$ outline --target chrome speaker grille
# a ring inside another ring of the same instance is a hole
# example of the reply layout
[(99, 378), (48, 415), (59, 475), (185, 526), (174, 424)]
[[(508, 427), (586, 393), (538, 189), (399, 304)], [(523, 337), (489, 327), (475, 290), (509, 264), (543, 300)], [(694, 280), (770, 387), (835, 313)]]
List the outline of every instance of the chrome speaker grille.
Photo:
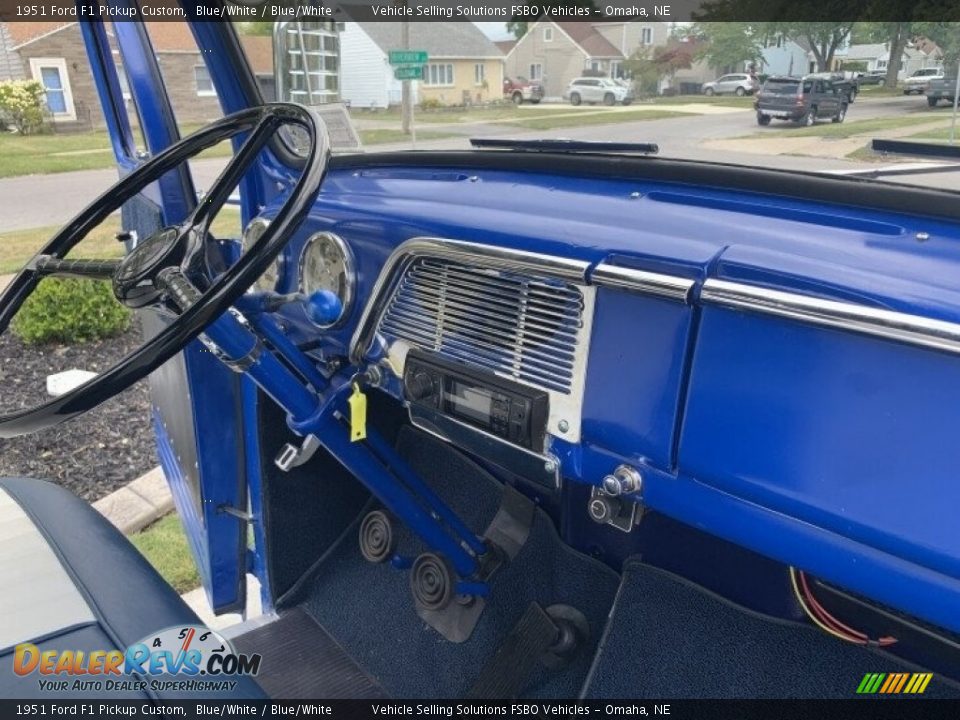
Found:
[(587, 328), (585, 322), (587, 304), (583, 288), (561, 281), (515, 274), (428, 258), (420, 258), (410, 265), (396, 288), (380, 321), (379, 332), (388, 339), (398, 340), (548, 391), (568, 395), (580, 389), (583, 355), (579, 349)]

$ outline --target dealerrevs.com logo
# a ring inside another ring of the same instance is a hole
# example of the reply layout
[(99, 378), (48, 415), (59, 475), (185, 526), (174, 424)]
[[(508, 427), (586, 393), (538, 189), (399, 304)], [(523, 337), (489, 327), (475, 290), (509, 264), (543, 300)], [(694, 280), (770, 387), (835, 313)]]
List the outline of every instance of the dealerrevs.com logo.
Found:
[(99, 691), (232, 691), (237, 683), (232, 677), (257, 674), (260, 667), (261, 655), (237, 653), (229, 642), (217, 633), (200, 626), (174, 626), (161, 631), (129, 646), (126, 650), (99, 650), (91, 651), (43, 649), (31, 643), (16, 645), (13, 657), (13, 673), (24, 677), (36, 674), (40, 690), (52, 692)]

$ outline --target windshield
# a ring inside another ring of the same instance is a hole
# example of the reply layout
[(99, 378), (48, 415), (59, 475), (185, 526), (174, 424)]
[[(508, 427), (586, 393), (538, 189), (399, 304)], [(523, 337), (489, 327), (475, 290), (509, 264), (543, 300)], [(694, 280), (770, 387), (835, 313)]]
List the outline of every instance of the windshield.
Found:
[(769, 80), (763, 85), (762, 93), (782, 95), (797, 95), (799, 87), (799, 81), (783, 80)]
[[(911, 39), (896, 69), (874, 51), (884, 43), (882, 23), (848, 23), (839, 28), (826, 23), (785, 23), (771, 41), (767, 25), (746, 23), (596, 22), (559, 23), (550, 33), (542, 20), (526, 23), (467, 21), (454, 18), (438, 22), (401, 22), (234, 23), (265, 99), (304, 101), (309, 86), (315, 103), (339, 104), (355, 129), (360, 145), (333, 149), (337, 152), (445, 151), (470, 149), (470, 138), (524, 140), (576, 139), (585, 141), (659, 144), (661, 156), (812, 173), (869, 173), (919, 162), (917, 157), (877, 154), (870, 149), (873, 139), (897, 139), (925, 143), (950, 143), (952, 84), (929, 81), (960, 58), (960, 23), (924, 24), (925, 36)], [(960, 189), (960, 179), (942, 173), (920, 177), (900, 174), (871, 179)], [(809, 123), (804, 105), (785, 101), (797, 96), (823, 105)], [(298, 29), (317, 34), (301, 55)], [(924, 78), (926, 83), (909, 85), (909, 78)], [(283, 67), (274, 67), (273, 58), (285, 59)], [(939, 67), (915, 67), (936, 60)]]

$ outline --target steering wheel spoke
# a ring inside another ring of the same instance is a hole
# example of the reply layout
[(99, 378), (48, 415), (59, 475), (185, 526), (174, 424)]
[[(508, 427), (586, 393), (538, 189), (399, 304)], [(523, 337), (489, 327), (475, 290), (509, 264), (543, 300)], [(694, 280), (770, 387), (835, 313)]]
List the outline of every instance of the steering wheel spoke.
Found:
[(40, 276), (60, 276), (112, 280), (121, 263), (121, 260), (102, 260), (78, 258), (74, 259), (53, 257), (49, 255), (38, 255), (28, 267)]
[(197, 231), (199, 235), (205, 235), (211, 221), (221, 209), (240, 182), (253, 165), (256, 158), (279, 127), (276, 116), (266, 115), (253, 129), (238, 151), (215, 180), (186, 221), (185, 225)]

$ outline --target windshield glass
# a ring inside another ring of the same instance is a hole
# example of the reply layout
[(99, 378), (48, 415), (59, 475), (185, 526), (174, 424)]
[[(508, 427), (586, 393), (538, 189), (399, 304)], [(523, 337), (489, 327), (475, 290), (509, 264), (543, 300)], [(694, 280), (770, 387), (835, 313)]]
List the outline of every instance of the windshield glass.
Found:
[[(960, 23), (923, 23), (923, 36), (912, 38), (895, 70), (876, 48), (884, 46), (882, 23), (772, 23), (594, 22), (559, 23), (551, 32), (542, 23), (475, 22), (455, 19), (440, 21), (324, 22), (234, 22), (264, 98), (341, 107), (361, 143), (333, 151), (374, 153), (404, 150), (461, 150), (470, 148), (470, 138), (541, 140), (568, 138), (587, 141), (659, 144), (661, 156), (814, 173), (865, 173), (918, 161), (916, 157), (881, 155), (870, 150), (873, 139), (897, 139), (927, 143), (949, 143), (954, 72), (940, 81), (941, 67), (955, 67), (960, 56)], [(960, 188), (960, 179), (942, 174), (919, 177), (891, 174), (878, 180)], [(798, 104), (777, 108), (774, 98), (826, 96), (811, 122)], [(764, 96), (775, 104), (760, 106)]]
[(763, 87), (762, 92), (770, 94), (787, 95), (794, 95), (798, 93), (799, 85), (799, 81), (781, 80), (768, 80)]

